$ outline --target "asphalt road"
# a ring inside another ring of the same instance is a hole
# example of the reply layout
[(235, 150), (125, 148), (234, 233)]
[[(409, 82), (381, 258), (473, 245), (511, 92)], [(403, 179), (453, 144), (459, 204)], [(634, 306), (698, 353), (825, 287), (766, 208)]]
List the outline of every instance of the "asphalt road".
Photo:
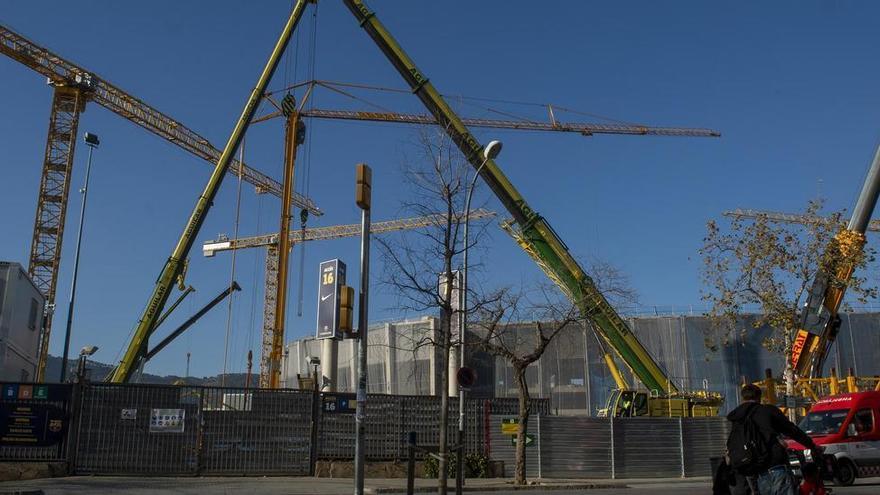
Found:
[[(697, 483), (679, 482), (674, 483), (640, 484), (633, 484), (626, 488), (613, 488), (589, 490), (540, 490), (518, 491), (466, 492), (470, 493), (479, 493), (487, 495), (525, 495), (529, 494), (564, 495), (630, 495), (639, 494), (662, 495), (705, 495), (711, 493), (711, 486), (704, 482)], [(872, 480), (872, 483), (864, 482), (848, 487), (837, 487), (829, 485), (834, 495), (875, 495), (880, 494), (880, 480)]]
[[(34, 493), (38, 490), (47, 495), (109, 493), (129, 495), (163, 494), (178, 495), (200, 494), (215, 495), (267, 494), (272, 495), (348, 495), (353, 492), (351, 479), (278, 478), (266, 477), (244, 478), (157, 478), (113, 477), (72, 477), (39, 480), (6, 482), (0, 483), (0, 495), (15, 493)], [(559, 495), (631, 495), (635, 494), (668, 495), (703, 495), (711, 492), (709, 483), (705, 481), (667, 480), (653, 482), (646, 480), (631, 480), (628, 487), (572, 490), (534, 489), (523, 490), (466, 492), (499, 495), (521, 495), (536, 494)], [(873, 495), (880, 494), (880, 479), (861, 480), (852, 487), (832, 487), (834, 495)], [(401, 487), (400, 480), (385, 480), (384, 487)], [(383, 483), (367, 480), (367, 487), (373, 486), (382, 487)], [(429, 480), (421, 480), (420, 485), (425, 486)]]

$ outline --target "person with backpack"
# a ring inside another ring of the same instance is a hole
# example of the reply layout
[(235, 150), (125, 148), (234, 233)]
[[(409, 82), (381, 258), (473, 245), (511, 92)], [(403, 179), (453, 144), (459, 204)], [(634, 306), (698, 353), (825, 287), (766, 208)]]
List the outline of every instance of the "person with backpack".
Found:
[(794, 440), (811, 449), (814, 456), (821, 455), (822, 449), (811, 438), (785, 417), (776, 406), (760, 404), (761, 388), (752, 384), (747, 384), (741, 388), (742, 403), (727, 415), (732, 424), (731, 432), (727, 443), (729, 464), (735, 472), (745, 477), (754, 476), (757, 480), (757, 485), (760, 495), (797, 495), (798, 487), (790, 468), (787, 448), (779, 436), (783, 435)]

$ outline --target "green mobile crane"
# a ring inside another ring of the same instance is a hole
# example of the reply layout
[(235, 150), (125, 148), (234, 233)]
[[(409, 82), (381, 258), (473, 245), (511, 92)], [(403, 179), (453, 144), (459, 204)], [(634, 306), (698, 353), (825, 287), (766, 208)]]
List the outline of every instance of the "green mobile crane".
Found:
[(427, 77), (414, 63), (378, 19), (373, 11), (360, 0), (343, 0), (363, 28), (397, 70), (412, 90), (473, 166), (480, 170), (480, 175), (514, 219), (506, 227), (522, 247), (561, 288), (578, 307), (584, 317), (590, 320), (601, 337), (618, 355), (646, 387), (648, 391), (620, 390), (613, 394), (606, 410), (612, 415), (693, 416), (715, 415), (723, 400), (720, 395), (702, 391), (691, 393), (680, 391), (650, 355), (571, 254), (545, 218), (533, 210), (492, 159), (484, 160), (481, 154), (483, 147), (449, 106)]

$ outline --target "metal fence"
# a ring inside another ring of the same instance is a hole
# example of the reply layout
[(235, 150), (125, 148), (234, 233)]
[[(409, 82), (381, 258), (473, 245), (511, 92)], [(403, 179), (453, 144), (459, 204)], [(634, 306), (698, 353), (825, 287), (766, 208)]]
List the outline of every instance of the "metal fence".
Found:
[[(418, 445), (429, 447), (439, 445), (438, 420), (441, 408), (439, 398), (430, 396), (405, 396), (376, 394), (368, 396), (365, 454), (368, 460), (401, 460), (406, 458), (407, 450), (404, 441), (408, 432), (415, 431)], [(327, 413), (323, 407), (319, 424), (317, 456), (322, 459), (351, 459), (354, 451), (355, 419), (353, 414)], [(518, 399), (466, 399), (465, 445), (466, 453), (483, 452), (487, 439), (487, 419), (492, 412), (514, 414), (518, 407)], [(459, 412), (457, 399), (450, 398), (448, 413), (447, 445), (455, 445)], [(533, 402), (533, 410), (545, 414), (549, 413), (549, 400), (536, 398)], [(349, 398), (354, 401), (354, 394), (333, 394)], [(419, 450), (416, 457), (421, 458), (425, 455)]]
[(208, 387), (95, 384), (83, 388), (83, 397), (76, 442), (75, 471), (82, 474), (152, 474), (175, 475), (198, 474), (279, 474), (300, 475), (309, 473), (312, 393), (294, 390), (278, 390), (266, 391)]
[[(558, 478), (627, 478), (711, 476), (710, 458), (723, 454), (730, 423), (724, 418), (601, 418), (566, 416), (532, 417), (528, 430), (534, 440), (526, 448), (526, 475), (533, 477)], [(491, 418), (491, 458), (505, 462), (505, 476), (513, 476), (514, 447), (511, 436), (502, 434), (501, 422), (514, 416), (498, 415)]]
[[(9, 434), (0, 441), (0, 460), (67, 461), (77, 474), (210, 475), (310, 475), (317, 459), (352, 459), (354, 450), (354, 395), (324, 394), (300, 390), (249, 390), (234, 388), (129, 384), (99, 384), (18, 388), (2, 384), (3, 399), (0, 408), (8, 417), (0, 423), (11, 432), (17, 418), (46, 416), (46, 421), (31, 421), (30, 428), (16, 427), (18, 444), (9, 445)], [(549, 415), (549, 400), (534, 400), (526, 450), (527, 476), (551, 478), (605, 478), (709, 476), (711, 471), (709, 458), (721, 454), (730, 428), (725, 418), (599, 418)], [(416, 431), (418, 445), (429, 448), (439, 443), (440, 398), (423, 396), (368, 395), (365, 457), (371, 461), (403, 460), (406, 456), (405, 437), (408, 432)], [(473, 399), (466, 402), (465, 451), (486, 453), (491, 459), (504, 461), (506, 476), (514, 474), (514, 438), (501, 429), (502, 420), (516, 419), (517, 399)], [(448, 446), (454, 445), (458, 420), (457, 399), (449, 400)], [(58, 440), (51, 444), (37, 443), (28, 448), (20, 444), (37, 437)], [(59, 430), (39, 430), (38, 423), (54, 424)]]
[[(0, 411), (6, 416), (0, 423), (5, 429), (26, 430), (15, 423), (18, 417), (48, 417), (64, 419), (32, 421), (32, 427), (17, 438), (7, 434), (0, 442), (0, 460), (68, 461), (72, 471), (79, 474), (150, 475), (305, 475), (312, 472), (316, 459), (353, 459), (355, 422), (353, 394), (323, 394), (301, 390), (261, 390), (217, 387), (95, 383), (83, 385), (2, 385), (5, 399), (0, 401)], [(396, 396), (368, 395), (367, 410), (366, 459), (372, 461), (403, 460), (408, 453), (404, 443), (407, 433), (415, 430), (419, 445), (431, 447), (439, 443), (440, 398), (429, 396)], [(481, 452), (487, 441), (489, 416), (493, 411), (510, 414), (516, 411), (517, 399), (467, 400), (466, 405), (466, 452)], [(458, 402), (452, 398), (449, 403), (448, 445), (454, 445), (457, 432)], [(533, 410), (544, 415), (550, 411), (548, 400), (534, 400)], [(52, 435), (36, 428), (43, 423), (59, 427)], [(50, 445), (25, 443), (51, 436), (56, 441)], [(40, 391), (37, 398), (31, 397), (38, 386)], [(324, 407), (331, 400), (334, 407)], [(11, 439), (20, 442), (9, 446)]]

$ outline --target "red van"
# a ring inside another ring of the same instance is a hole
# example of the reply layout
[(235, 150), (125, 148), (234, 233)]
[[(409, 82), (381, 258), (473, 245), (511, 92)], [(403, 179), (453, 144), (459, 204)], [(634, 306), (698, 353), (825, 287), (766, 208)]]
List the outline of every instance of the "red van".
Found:
[[(835, 481), (841, 485), (851, 485), (857, 477), (867, 477), (880, 476), (880, 410), (880, 392), (871, 392), (848, 393), (824, 398), (815, 403), (799, 424), (800, 428), (813, 438), (816, 443), (824, 447), (826, 455), (834, 455), (837, 461)], [(789, 440), (789, 447), (796, 450), (804, 450), (804, 446)]]

